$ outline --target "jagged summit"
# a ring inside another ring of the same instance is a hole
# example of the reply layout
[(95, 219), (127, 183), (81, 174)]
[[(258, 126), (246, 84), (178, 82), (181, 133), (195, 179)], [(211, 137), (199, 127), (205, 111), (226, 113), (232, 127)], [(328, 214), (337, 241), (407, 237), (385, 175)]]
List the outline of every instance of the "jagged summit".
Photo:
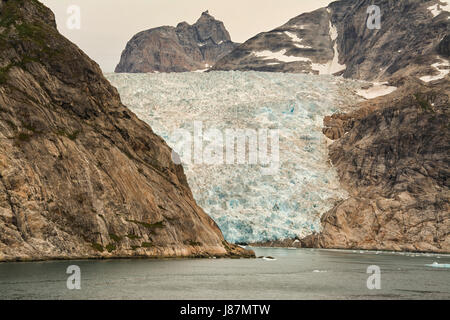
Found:
[(222, 57), (233, 50), (238, 44), (232, 42), (230, 35), (221, 21), (217, 20), (209, 14), (206, 10), (192, 26), (186, 22), (179, 23), (176, 28), (174, 27), (155, 28), (141, 32), (134, 36), (128, 43), (122, 54), (120, 62), (116, 68), (115, 72), (129, 72), (133, 73), (148, 72), (181, 72), (207, 69)]

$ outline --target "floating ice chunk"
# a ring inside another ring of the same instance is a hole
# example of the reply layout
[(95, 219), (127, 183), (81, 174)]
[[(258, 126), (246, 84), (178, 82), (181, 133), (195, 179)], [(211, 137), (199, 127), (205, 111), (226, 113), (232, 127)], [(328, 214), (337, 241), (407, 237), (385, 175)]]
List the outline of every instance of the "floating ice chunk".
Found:
[(325, 270), (313, 270), (313, 273), (327, 273), (327, 271)]
[(329, 29), (330, 39), (331, 37), (332, 41), (335, 41), (337, 39), (338, 35), (337, 29), (331, 22), (330, 20), (329, 25)]
[(435, 4), (435, 5), (428, 7), (428, 9), (433, 15), (435, 17), (441, 13), (441, 11), (438, 6), (438, 4)]
[(431, 264), (426, 264), (425, 266), (436, 268), (450, 268), (450, 264), (439, 264), (438, 262), (434, 262)]
[(339, 63), (339, 55), (337, 43), (338, 34), (337, 29), (330, 21), (329, 24), (329, 34), (332, 41), (334, 42), (333, 47), (333, 53), (334, 51), (333, 59), (327, 63), (324, 64), (312, 63), (312, 68), (314, 71), (318, 71), (320, 75), (325, 74), (334, 74), (342, 71), (347, 68), (345, 64), (343, 65)]
[[(305, 62), (311, 65), (312, 70), (317, 71), (321, 75), (329, 75), (337, 73), (342, 71), (346, 69), (346, 65), (339, 64), (339, 55), (337, 41), (338, 35), (337, 28), (329, 21), (329, 34), (331, 39), (333, 43), (333, 59), (328, 62), (324, 64), (314, 63), (311, 59), (306, 57), (290, 56), (286, 55), (287, 50), (285, 49), (275, 52), (267, 50), (261, 51), (255, 51), (251, 53), (255, 56), (261, 58), (264, 60), (276, 60), (287, 63), (292, 62)], [(302, 44), (303, 39), (299, 38), (296, 34), (288, 31), (283, 32), (288, 36), (296, 47), (304, 49), (310, 49), (313, 47)], [(274, 65), (274, 62), (266, 64), (269, 65)]]
[(279, 172), (272, 176), (262, 176), (260, 165), (221, 164), (217, 165), (184, 164), (185, 172), (196, 202), (216, 221), (228, 242), (249, 243), (306, 236), (321, 229), (320, 215), (332, 208), (333, 203), (348, 196), (340, 186), (336, 171), (328, 162), (327, 138), (322, 133), (323, 117), (339, 111), (340, 106), (355, 103), (360, 99), (354, 93), (363, 83), (330, 76), (253, 72), (232, 72), (149, 74), (107, 74), (108, 79), (118, 88), (123, 102), (141, 119), (147, 122), (157, 134), (164, 138), (171, 148), (177, 147), (174, 132), (181, 128), (192, 134), (194, 121), (203, 121), (204, 130), (215, 128), (222, 132), (228, 129), (245, 128), (256, 130), (272, 128), (279, 129)]

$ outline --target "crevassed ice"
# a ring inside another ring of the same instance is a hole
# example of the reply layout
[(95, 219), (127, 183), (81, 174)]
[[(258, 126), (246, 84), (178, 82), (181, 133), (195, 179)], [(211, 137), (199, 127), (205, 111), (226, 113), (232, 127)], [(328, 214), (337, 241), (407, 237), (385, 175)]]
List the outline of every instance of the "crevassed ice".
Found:
[(218, 224), (227, 240), (233, 242), (252, 242), (305, 236), (315, 231), (320, 231), (320, 216), (332, 207), (335, 202), (348, 196), (339, 185), (337, 176), (327, 157), (327, 138), (322, 134), (323, 118), (360, 99), (354, 92), (362, 87), (358, 82), (330, 76), (252, 72), (231, 72), (152, 74), (108, 74), (107, 78), (117, 87), (125, 104), (149, 125), (173, 147), (175, 142), (173, 134), (177, 128), (192, 130), (194, 121), (203, 121), (203, 129), (216, 128), (221, 130), (241, 128), (258, 129), (280, 129), (280, 167), (277, 175), (262, 175), (260, 165), (185, 165), (185, 171), (196, 201)]

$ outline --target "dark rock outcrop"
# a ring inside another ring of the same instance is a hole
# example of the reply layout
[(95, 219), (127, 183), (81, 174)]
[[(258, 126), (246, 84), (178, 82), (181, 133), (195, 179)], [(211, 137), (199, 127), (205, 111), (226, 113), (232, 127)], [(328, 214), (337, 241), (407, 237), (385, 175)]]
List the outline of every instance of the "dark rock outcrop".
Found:
[(121, 103), (117, 90), (104, 78), (98, 65), (73, 44), (58, 33), (52, 12), (36, 0), (0, 0), (0, 261), (113, 257), (226, 256), (232, 255), (251, 256), (252, 253), (225, 242), (220, 230), (195, 202), (187, 183), (182, 167), (172, 162), (170, 148), (150, 128)]
[(438, 53), (446, 57), (450, 57), (450, 35), (448, 35), (444, 37), (444, 38), (440, 43), (438, 47)]
[[(440, 9), (445, 6), (437, 0), (407, 0), (401, 1), (379, 0), (342, 0), (331, 3), (328, 7), (295, 17), (284, 25), (271, 31), (261, 33), (245, 42), (216, 63), (212, 70), (247, 70), (323, 74), (341, 74), (348, 78), (385, 81), (393, 77), (433, 75), (436, 71), (431, 65), (440, 61), (438, 55), (446, 55), (448, 44), (443, 37), (448, 37), (450, 13)], [(381, 29), (368, 29), (367, 24), (368, 16), (367, 9), (372, 5), (378, 5), (381, 10)]]
[(175, 72), (183, 72), (201, 70), (206, 70), (221, 58), (233, 50), (238, 44), (232, 42), (230, 36), (223, 23), (215, 19), (206, 10), (195, 24), (191, 25), (185, 22), (179, 23), (177, 27), (165, 26), (144, 31), (137, 34), (130, 40), (122, 54), (120, 62), (116, 68), (115, 72), (120, 73)]

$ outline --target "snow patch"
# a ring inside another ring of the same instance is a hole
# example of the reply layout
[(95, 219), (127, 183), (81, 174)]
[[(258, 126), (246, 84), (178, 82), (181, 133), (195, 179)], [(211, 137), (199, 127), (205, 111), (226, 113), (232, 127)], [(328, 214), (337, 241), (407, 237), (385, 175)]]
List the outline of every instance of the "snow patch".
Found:
[(425, 266), (436, 268), (450, 268), (450, 264), (439, 264), (438, 262), (434, 262), (431, 264), (426, 264)]
[(269, 261), (276, 261), (277, 259), (270, 257), (263, 257), (262, 260)]
[(438, 75), (432, 76), (431, 75), (420, 77), (420, 81), (421, 80), (425, 82), (429, 82), (441, 79), (445, 77), (450, 71), (450, 64), (448, 60), (440, 59), (440, 61), (436, 63), (432, 64), (432, 67), (436, 69), (439, 73)]
[(325, 74), (334, 74), (342, 71), (346, 69), (346, 65), (341, 65), (339, 62), (339, 54), (337, 46), (337, 41), (338, 35), (337, 28), (329, 21), (329, 34), (332, 41), (334, 41), (333, 49), (334, 53), (333, 59), (329, 62), (325, 64), (312, 63), (312, 68), (314, 71), (318, 71), (320, 75)]
[(297, 35), (287, 31), (283, 32), (289, 37), (290, 37), (295, 46), (299, 48), (309, 49), (313, 49), (311, 48), (313, 47), (304, 45), (301, 44), (303, 40), (304, 39), (299, 38)]
[(277, 52), (273, 52), (268, 50), (253, 52), (251, 53), (256, 56), (265, 60), (276, 60), (284, 62), (307, 61), (305, 62), (310, 61), (310, 59), (302, 57), (291, 56), (287, 56), (286, 53), (287, 49), (283, 49), (283, 50)]
[[(432, 13), (433, 17), (435, 17), (439, 15), (443, 12), (450, 12), (450, 1), (448, 0), (440, 0), (442, 1), (440, 2), (445, 4), (441, 4), (439, 3), (432, 6), (428, 7), (428, 10)], [(450, 19), (450, 16), (447, 18)]]
[(357, 90), (357, 94), (369, 100), (369, 99), (373, 99), (378, 97), (387, 95), (393, 92), (397, 89), (397, 87), (391, 86), (387, 86), (386, 83), (373, 83), (372, 87), (368, 89), (363, 89)]
[(337, 28), (333, 25), (332, 24), (330, 20), (329, 25), (329, 33), (332, 40), (333, 41), (335, 41), (337, 39), (338, 35)]
[(450, 1), (448, 0), (442, 0), (440, 1), (446, 4), (444, 5), (439, 6), (441, 7), (441, 10), (448, 12), (450, 12)]

